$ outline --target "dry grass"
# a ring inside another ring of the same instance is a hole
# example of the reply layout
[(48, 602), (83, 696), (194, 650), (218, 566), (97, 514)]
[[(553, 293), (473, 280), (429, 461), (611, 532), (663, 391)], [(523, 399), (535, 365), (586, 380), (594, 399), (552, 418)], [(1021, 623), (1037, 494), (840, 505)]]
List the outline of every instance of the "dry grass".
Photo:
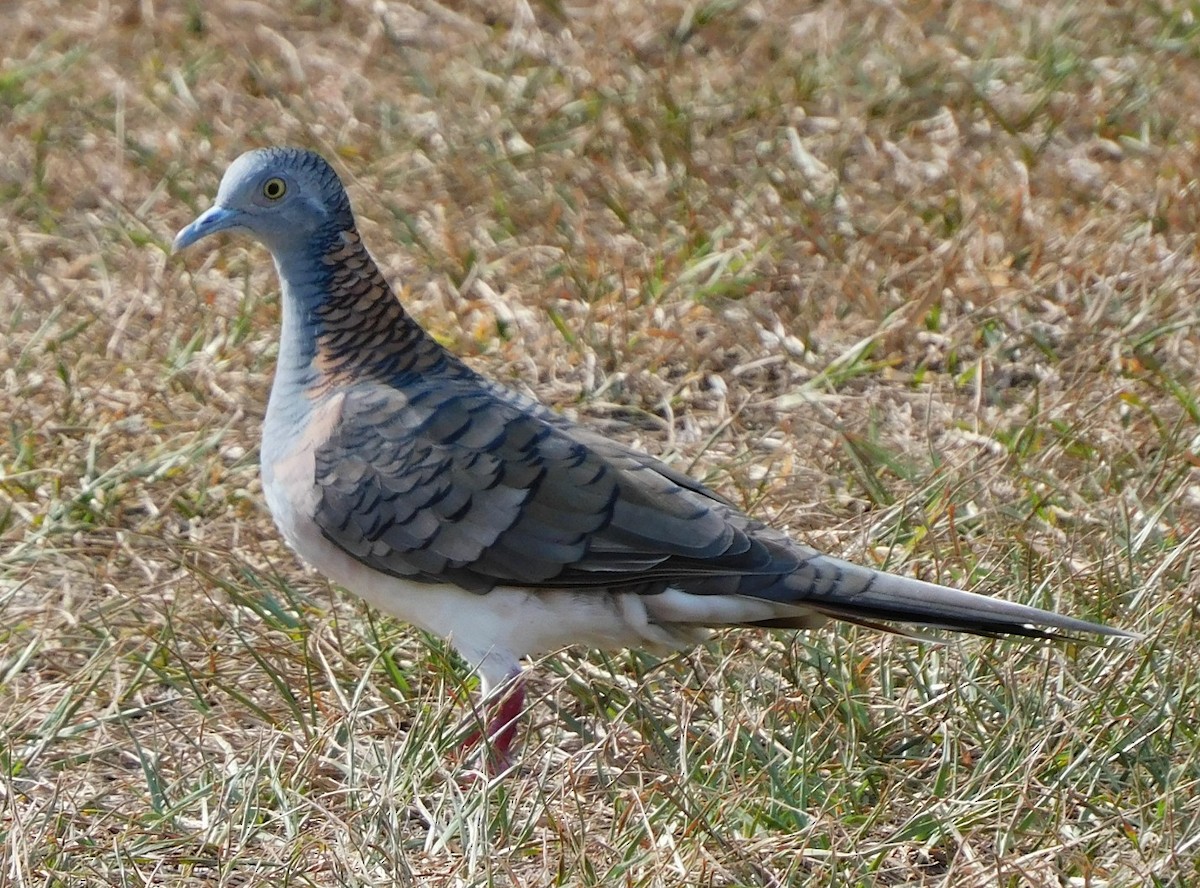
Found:
[[(1197, 208), (1200, 32), (1195, 4), (878, 3), (486, 3), (37, 2), (0, 6), (0, 316), (0, 883), (16, 885), (1192, 885), (1200, 876), (1200, 644), (1196, 639), (1200, 320)], [(212, 198), (222, 168), (248, 146), (303, 143), (334, 157), (349, 181), (366, 239), (427, 327), (478, 365), (702, 475), (732, 497), (826, 549), (1149, 633), (1144, 645), (1095, 649), (966, 641), (932, 649), (850, 630), (795, 636), (739, 633), (679, 659), (563, 654), (540, 665), (522, 768), (496, 785), (466, 781), (452, 753), (469, 689), (443, 646), (373, 614), (301, 568), (278, 541), (259, 495), (255, 447), (275, 350), (277, 287), (264, 252), (240, 241), (175, 261), (168, 239)]]

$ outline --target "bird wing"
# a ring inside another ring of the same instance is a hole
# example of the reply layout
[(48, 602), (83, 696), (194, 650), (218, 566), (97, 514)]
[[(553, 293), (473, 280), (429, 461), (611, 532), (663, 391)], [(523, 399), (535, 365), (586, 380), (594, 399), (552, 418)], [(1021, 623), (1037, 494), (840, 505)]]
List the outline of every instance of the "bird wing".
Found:
[(791, 547), (758, 539), (759, 526), (701, 485), (651, 458), (576, 426), (561, 417), (471, 379), (443, 380), (399, 388), (373, 382), (345, 388), (339, 417), (328, 439), (315, 450), (316, 521), (326, 538), (368, 566), (390, 574), (428, 582), (451, 582), (480, 593), (499, 585), (535, 587), (661, 587), (674, 581), (752, 575), (776, 578), (795, 569), (799, 561)]

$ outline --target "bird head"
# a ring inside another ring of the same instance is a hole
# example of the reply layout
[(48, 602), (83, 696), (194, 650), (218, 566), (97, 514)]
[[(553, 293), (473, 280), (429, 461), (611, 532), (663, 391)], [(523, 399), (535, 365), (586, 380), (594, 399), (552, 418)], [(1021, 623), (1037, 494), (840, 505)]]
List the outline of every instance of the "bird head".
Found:
[(353, 229), (354, 222), (349, 202), (341, 182), (332, 168), (320, 155), (304, 149), (274, 147), (248, 151), (232, 163), (222, 178), (214, 205), (178, 233), (173, 244), (173, 251), (179, 251), (212, 234), (223, 231), (242, 231), (259, 240), (277, 257), (319, 235)]

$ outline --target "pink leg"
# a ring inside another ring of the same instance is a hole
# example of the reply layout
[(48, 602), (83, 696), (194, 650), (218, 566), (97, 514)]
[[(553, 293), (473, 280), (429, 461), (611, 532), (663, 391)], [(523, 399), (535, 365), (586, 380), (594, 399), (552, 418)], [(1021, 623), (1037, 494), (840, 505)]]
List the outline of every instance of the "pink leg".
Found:
[(523, 678), (518, 672), (501, 687), (502, 695), (497, 699), (483, 702), (486, 709), (484, 724), (486, 735), (478, 730), (471, 733), (463, 744), (464, 749), (471, 749), (482, 742), (486, 749), (486, 762), (488, 773), (495, 775), (505, 770), (511, 765), (511, 754), (516, 738), (518, 721), (524, 707), (525, 691)]
[(512, 680), (502, 697), (490, 706), (486, 725), (491, 748), (489, 758), (496, 771), (504, 770), (511, 762), (511, 754), (517, 732), (518, 721), (524, 707), (525, 699), (524, 680), (519, 676)]

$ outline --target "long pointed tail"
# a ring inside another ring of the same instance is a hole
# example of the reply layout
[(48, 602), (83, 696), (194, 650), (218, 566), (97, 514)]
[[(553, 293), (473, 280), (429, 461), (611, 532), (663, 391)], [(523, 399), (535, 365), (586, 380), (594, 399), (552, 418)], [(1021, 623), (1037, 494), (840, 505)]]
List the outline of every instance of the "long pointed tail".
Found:
[[(815, 555), (798, 571), (787, 578), (783, 585), (794, 594), (797, 603), (835, 619), (886, 629), (893, 623), (948, 629), (986, 636), (1013, 635), (1035, 638), (1050, 638), (1081, 634), (1137, 639), (1138, 634), (1043, 610), (915, 579), (877, 571), (824, 555)], [(785, 621), (769, 621), (773, 625), (785, 625)]]

